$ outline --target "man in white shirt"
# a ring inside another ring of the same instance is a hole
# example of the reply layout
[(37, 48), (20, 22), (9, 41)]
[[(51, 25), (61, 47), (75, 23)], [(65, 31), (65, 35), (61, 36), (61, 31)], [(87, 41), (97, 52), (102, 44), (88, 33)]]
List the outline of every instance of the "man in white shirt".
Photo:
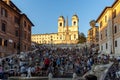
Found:
[(31, 77), (31, 66), (29, 66), (27, 70), (27, 77)]

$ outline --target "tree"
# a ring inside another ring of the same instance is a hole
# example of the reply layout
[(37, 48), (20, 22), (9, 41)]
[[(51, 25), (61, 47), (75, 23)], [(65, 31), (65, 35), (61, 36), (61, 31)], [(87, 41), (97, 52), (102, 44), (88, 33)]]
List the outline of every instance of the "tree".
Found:
[(85, 43), (86, 41), (86, 35), (85, 37), (84, 33), (79, 33), (78, 41), (79, 39), (78, 43)]

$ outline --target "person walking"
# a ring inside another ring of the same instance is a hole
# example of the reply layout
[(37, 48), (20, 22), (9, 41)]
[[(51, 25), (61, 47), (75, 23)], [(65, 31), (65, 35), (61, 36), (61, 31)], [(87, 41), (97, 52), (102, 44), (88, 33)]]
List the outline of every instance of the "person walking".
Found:
[(29, 66), (27, 70), (27, 78), (31, 77), (31, 66)]

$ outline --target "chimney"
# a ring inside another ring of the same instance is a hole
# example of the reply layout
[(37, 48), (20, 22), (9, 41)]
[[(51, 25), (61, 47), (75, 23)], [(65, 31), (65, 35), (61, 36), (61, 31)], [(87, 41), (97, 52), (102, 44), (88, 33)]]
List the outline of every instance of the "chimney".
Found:
[(10, 0), (3, 0), (5, 3), (9, 5), (10, 4)]

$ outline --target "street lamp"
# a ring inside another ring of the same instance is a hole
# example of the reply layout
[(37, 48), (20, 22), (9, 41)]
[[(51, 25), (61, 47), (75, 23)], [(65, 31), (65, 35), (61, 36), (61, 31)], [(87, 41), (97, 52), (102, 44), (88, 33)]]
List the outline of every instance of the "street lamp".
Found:
[(9, 42), (12, 43), (13, 43), (13, 40), (9, 39)]
[(11, 39), (7, 40), (9, 41), (10, 45), (11, 52), (13, 53), (13, 46), (12, 48), (13, 40)]

